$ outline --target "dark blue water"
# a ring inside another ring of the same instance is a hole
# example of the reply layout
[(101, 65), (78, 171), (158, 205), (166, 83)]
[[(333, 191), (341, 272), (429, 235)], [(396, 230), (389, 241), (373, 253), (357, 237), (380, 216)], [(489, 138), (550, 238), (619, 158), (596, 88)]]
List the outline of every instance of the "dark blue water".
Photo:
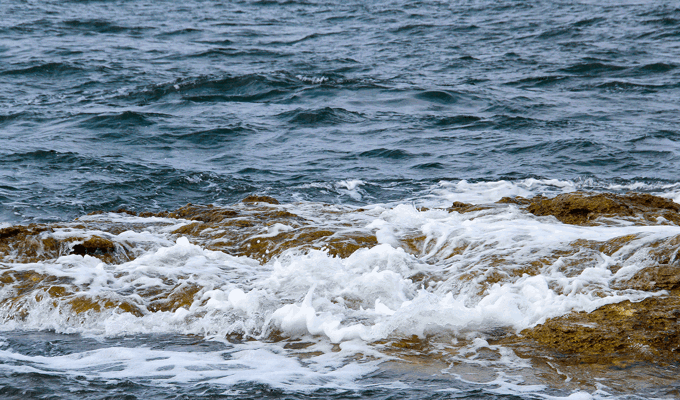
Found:
[(333, 190), (333, 182), (361, 178), (372, 202), (412, 197), (439, 180), (515, 180), (530, 177), (567, 180), (592, 178), (607, 182), (676, 182), (680, 145), (680, 9), (676, 2), (592, 1), (572, 2), (466, 1), (462, 2), (350, 1), (21, 1), (3, 1), (0, 39), (0, 215), (4, 221), (63, 220), (92, 210), (126, 208), (151, 211), (192, 203), (233, 202), (250, 193), (266, 193), (284, 200), (354, 201)]

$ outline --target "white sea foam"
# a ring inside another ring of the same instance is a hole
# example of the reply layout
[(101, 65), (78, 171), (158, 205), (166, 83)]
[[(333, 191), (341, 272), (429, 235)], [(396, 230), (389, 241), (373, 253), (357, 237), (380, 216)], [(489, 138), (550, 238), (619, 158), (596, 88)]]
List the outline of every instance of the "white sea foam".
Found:
[(361, 186), (365, 185), (365, 181), (355, 179), (353, 180), (346, 180), (340, 181), (336, 183), (336, 189), (339, 193), (347, 195), (353, 199), (359, 201), (367, 194), (361, 187)]
[(304, 363), (288, 354), (286, 350), (274, 344), (251, 343), (231, 346), (228, 350), (207, 352), (194, 352), (150, 349), (146, 347), (107, 347), (95, 350), (56, 356), (41, 356), (27, 355), (7, 350), (0, 350), (0, 370), (16, 373), (33, 373), (71, 377), (84, 377), (88, 379), (120, 380), (124, 379), (141, 380), (164, 386), (172, 384), (195, 383), (218, 385), (228, 387), (241, 383), (261, 383), (271, 387), (302, 392), (328, 388), (357, 389), (356, 379), (376, 370), (376, 362), (354, 363), (343, 362), (349, 353), (342, 349), (330, 357), (326, 355), (310, 357)]
[[(597, 384), (595, 385), (601, 388), (590, 393), (582, 390), (575, 390), (568, 394), (563, 395), (549, 394), (552, 392), (548, 386), (540, 384), (527, 384), (521, 376), (515, 376), (511, 374), (501, 371), (496, 374), (495, 379), (483, 382), (472, 381), (455, 374), (456, 379), (471, 386), (480, 388), (486, 393), (504, 396), (527, 398), (525, 397), (550, 400), (611, 400), (620, 398), (619, 396), (613, 395), (602, 389), (603, 385)], [(439, 389), (438, 392), (461, 392), (461, 390), (456, 388), (449, 389)]]
[[(513, 206), (462, 214), (439, 210), (419, 211), (411, 205), (400, 205), (390, 208), (378, 207), (352, 217), (367, 230), (374, 231), (379, 244), (371, 249), (361, 249), (343, 260), (318, 250), (302, 252), (290, 250), (266, 264), (206, 249), (191, 243), (182, 236), (169, 243), (167, 231), (123, 232), (116, 237), (156, 243), (155, 249), (129, 262), (118, 265), (108, 265), (93, 257), (74, 255), (63, 256), (51, 262), (11, 265), (15, 270), (29, 270), (70, 279), (87, 296), (131, 301), (143, 308), (147, 300), (133, 294), (146, 289), (197, 286), (200, 290), (182, 311), (147, 313), (138, 317), (109, 310), (93, 315), (71, 316), (64, 303), (55, 309), (48, 300), (34, 302), (29, 318), (22, 322), (25, 327), (66, 331), (87, 331), (113, 335), (150, 332), (164, 332), (222, 335), (235, 331), (257, 336), (275, 328), (291, 336), (317, 335), (336, 343), (357, 338), (369, 342), (395, 335), (421, 335), (446, 331), (454, 333), (503, 325), (520, 330), (573, 310), (591, 311), (602, 305), (626, 300), (639, 300), (651, 294), (646, 292), (620, 291), (610, 288), (614, 280), (629, 277), (644, 266), (644, 251), (629, 257), (646, 243), (680, 233), (679, 227), (669, 225), (649, 226), (603, 226), (587, 227), (562, 224), (550, 217), (535, 217)], [(510, 277), (485, 287), (484, 276), (495, 270), (518, 267), (542, 255), (546, 256), (578, 239), (603, 241), (635, 233), (639, 237), (609, 257), (602, 253), (595, 262), (579, 271), (565, 272), (561, 258), (543, 268), (540, 274)], [(410, 232), (424, 235), (425, 251), (418, 255), (409, 254), (399, 246), (399, 240)], [(289, 226), (281, 224), (269, 227), (263, 237), (289, 230)], [(483, 260), (493, 256), (505, 258), (505, 264), (494, 267)], [(435, 281), (417, 282), (411, 278), (418, 273), (435, 276)], [(459, 243), (467, 243), (467, 249), (461, 254), (450, 253)], [(607, 267), (616, 263), (623, 265), (615, 275)], [(311, 212), (300, 206), (301, 214)]]
[(576, 190), (576, 185), (571, 181), (565, 181), (553, 179), (549, 180), (539, 180), (531, 178), (519, 181), (509, 181), (479, 182), (473, 183), (463, 180), (453, 182), (449, 181), (442, 181), (435, 187), (431, 190), (433, 197), (441, 202), (449, 203), (455, 201), (477, 204), (484, 203), (492, 203), (497, 201), (504, 197), (513, 197), (517, 196), (528, 197), (532, 197), (539, 194), (556, 194), (570, 192)]
[[(347, 356), (372, 353), (377, 361), (385, 359), (371, 343), (392, 338), (442, 334), (473, 341), (452, 359), (473, 365), (528, 367), (509, 350), (489, 345), (478, 333), (498, 327), (520, 330), (572, 311), (591, 311), (606, 304), (628, 300), (637, 301), (657, 293), (615, 289), (615, 281), (628, 279), (648, 264), (648, 244), (680, 233), (680, 227), (672, 225), (641, 226), (635, 225), (578, 226), (562, 224), (553, 217), (536, 217), (511, 204), (462, 214), (438, 209), (420, 210), (412, 204), (374, 204), (360, 208), (303, 203), (279, 206), (322, 228), (327, 226), (376, 234), (377, 246), (360, 249), (346, 259), (332, 256), (323, 250), (289, 249), (266, 263), (209, 250), (171, 232), (190, 221), (109, 214), (81, 217), (86, 222), (135, 224), (144, 228), (112, 234), (105, 231), (61, 228), (52, 233), (57, 237), (97, 235), (146, 250), (134, 260), (117, 265), (109, 265), (92, 256), (66, 255), (47, 262), (4, 264), (6, 270), (29, 271), (66, 279), (84, 297), (128, 302), (143, 311), (135, 315), (113, 307), (74, 314), (68, 302), (56, 302), (49, 296), (29, 296), (24, 299), (25, 319), (10, 318), (15, 311), (5, 306), (0, 313), (5, 320), (0, 329), (48, 329), (61, 332), (111, 336), (152, 333), (190, 334), (221, 338), (234, 333), (261, 339), (274, 333), (311, 341), (320, 352), (308, 365), (257, 340), (250, 348), (231, 351), (227, 362), (221, 353), (175, 353), (144, 349), (101, 350), (70, 356), (31, 358), (30, 370), (85, 371), (105, 379), (119, 379), (134, 370), (136, 376), (167, 382), (189, 382), (202, 379), (228, 386), (261, 375), (264, 383), (274, 386), (295, 382), (296, 387), (346, 386), (376, 366), (345, 362)], [(504, 196), (567, 192), (578, 188), (568, 181), (526, 180), (519, 183), (501, 182), (484, 183), (444, 182), (432, 189), (428, 202), (449, 206), (451, 201), (490, 203)], [(626, 235), (637, 235), (611, 255), (596, 252), (586, 265), (570, 266), (565, 258), (557, 257), (541, 267), (539, 274), (511, 274), (513, 270), (542, 257), (548, 259), (555, 251), (568, 249), (575, 240), (605, 241)], [(148, 312), (149, 299), (140, 293), (157, 289), (168, 293), (192, 287), (197, 288), (189, 302), (173, 311)], [(497, 394), (540, 392), (542, 388), (499, 380)], [(276, 222), (256, 234), (264, 239), (295, 230), (294, 226)], [(361, 197), (362, 181), (337, 182), (336, 188)], [(413, 254), (403, 250), (405, 237), (421, 237), (422, 250)], [(491, 363), (475, 355), (481, 349), (497, 352), (500, 357)], [(105, 358), (121, 368), (109, 371), (101, 364)], [(12, 297), (10, 286), (0, 287), (0, 297)], [(330, 351), (331, 344), (341, 345), (342, 357)], [(591, 394), (576, 392), (566, 398), (588, 398)], [(201, 370), (194, 367), (200, 362), (217, 366)], [(5, 349), (2, 358), (21, 357)], [(501, 277), (490, 283), (486, 279), (494, 273)], [(614, 274), (609, 267), (621, 266)]]
[(495, 202), (504, 197), (512, 197), (516, 196), (531, 197), (538, 195), (545, 195), (551, 197), (559, 194), (577, 191), (614, 192), (644, 192), (671, 199), (680, 204), (680, 183), (667, 184), (663, 183), (650, 183), (635, 181), (624, 184), (597, 181), (592, 179), (568, 180), (527, 178), (527, 179), (514, 181), (470, 182), (466, 180), (454, 181), (441, 181), (430, 190), (429, 200), (438, 200), (442, 205), (454, 201), (478, 204)]
[(320, 84), (326, 82), (330, 78), (328, 78), (324, 76), (317, 77), (313, 77), (301, 75), (296, 75), (296, 78), (303, 82), (307, 83)]

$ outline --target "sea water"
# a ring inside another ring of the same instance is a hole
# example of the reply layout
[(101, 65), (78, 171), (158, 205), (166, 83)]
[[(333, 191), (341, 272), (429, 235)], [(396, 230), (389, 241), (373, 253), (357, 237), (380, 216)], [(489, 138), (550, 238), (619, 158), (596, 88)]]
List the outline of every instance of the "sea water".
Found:
[[(534, 359), (496, 341), (554, 318), (628, 300), (638, 301), (665, 293), (620, 288), (616, 284), (648, 266), (649, 246), (680, 234), (680, 226), (660, 219), (653, 223), (614, 218), (594, 226), (567, 225), (552, 217), (536, 217), (517, 204), (496, 204), (503, 197), (553, 196), (580, 191), (603, 193), (645, 192), (679, 202), (680, 9), (676, 2), (360, 1), (7, 1), (0, 7), (0, 227), (45, 226), (24, 244), (38, 249), (33, 257), (3, 254), (0, 317), (0, 398), (379, 398), (617, 399), (678, 397), (677, 364), (636, 364), (575, 374), (553, 358)], [(190, 203), (237, 214), (230, 225), (166, 214)], [(92, 236), (114, 242), (116, 258), (77, 253), (75, 245)], [(611, 254), (573, 245), (621, 239), (631, 238)], [(64, 244), (55, 255), (34, 243), (47, 238)], [(239, 203), (249, 195), (270, 196), (280, 203)], [(479, 207), (466, 213), (447, 209), (455, 201)]]

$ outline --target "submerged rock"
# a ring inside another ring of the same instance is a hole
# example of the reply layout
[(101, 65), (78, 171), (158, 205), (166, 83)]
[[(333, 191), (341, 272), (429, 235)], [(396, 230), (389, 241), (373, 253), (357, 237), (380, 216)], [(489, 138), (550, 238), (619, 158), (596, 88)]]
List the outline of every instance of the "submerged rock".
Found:
[(60, 241), (56, 240), (49, 235), (53, 230), (53, 228), (45, 225), (32, 224), (27, 226), (14, 226), (0, 229), (0, 260), (8, 260), (26, 262), (33, 262), (52, 258), (58, 256), (62, 247)]

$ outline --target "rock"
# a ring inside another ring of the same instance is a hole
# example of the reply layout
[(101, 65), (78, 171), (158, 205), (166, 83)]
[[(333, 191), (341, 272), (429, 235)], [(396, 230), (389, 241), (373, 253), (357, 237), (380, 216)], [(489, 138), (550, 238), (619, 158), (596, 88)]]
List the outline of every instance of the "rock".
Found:
[(533, 328), (522, 331), (521, 335), (566, 356), (575, 357), (584, 362), (602, 363), (620, 358), (658, 362), (680, 362), (680, 298), (676, 292), (669, 296), (649, 298), (637, 303), (626, 301), (601, 307), (590, 313), (580, 312), (550, 319), (544, 323)]
[[(647, 194), (640, 194), (636, 193), (623, 195), (609, 193), (597, 194), (590, 194), (579, 192), (558, 195), (553, 198), (536, 197), (530, 200), (526, 210), (537, 216), (554, 216), (563, 223), (581, 225), (590, 223), (599, 217), (631, 217), (640, 216), (646, 219), (662, 217), (676, 223), (680, 222), (680, 206), (671, 200)], [(522, 205), (523, 200), (506, 201)]]
[(489, 209), (489, 206), (483, 206), (460, 202), (456, 201), (457, 202), (453, 202), (451, 207), (447, 208), (447, 212), (453, 212), (464, 213)]
[(497, 201), (496, 203), (501, 204), (516, 204), (522, 206), (526, 206), (532, 203), (532, 200), (536, 201), (539, 199), (545, 199), (545, 197), (541, 196), (535, 198), (531, 200), (520, 196), (515, 196), (517, 197), (504, 197)]
[(258, 202), (263, 203), (267, 203), (277, 205), (280, 203), (274, 198), (269, 196), (265, 196), (249, 195), (240, 202), (247, 203), (256, 203)]
[(72, 254), (85, 255), (99, 255), (110, 254), (115, 251), (115, 244), (111, 241), (98, 236), (92, 236), (91, 238), (85, 241), (81, 244), (74, 245), (72, 250)]
[(680, 289), (680, 266), (676, 265), (658, 265), (645, 268), (636, 273), (630, 280), (619, 282), (614, 286), (617, 288), (627, 288), (646, 291), (675, 290)]

